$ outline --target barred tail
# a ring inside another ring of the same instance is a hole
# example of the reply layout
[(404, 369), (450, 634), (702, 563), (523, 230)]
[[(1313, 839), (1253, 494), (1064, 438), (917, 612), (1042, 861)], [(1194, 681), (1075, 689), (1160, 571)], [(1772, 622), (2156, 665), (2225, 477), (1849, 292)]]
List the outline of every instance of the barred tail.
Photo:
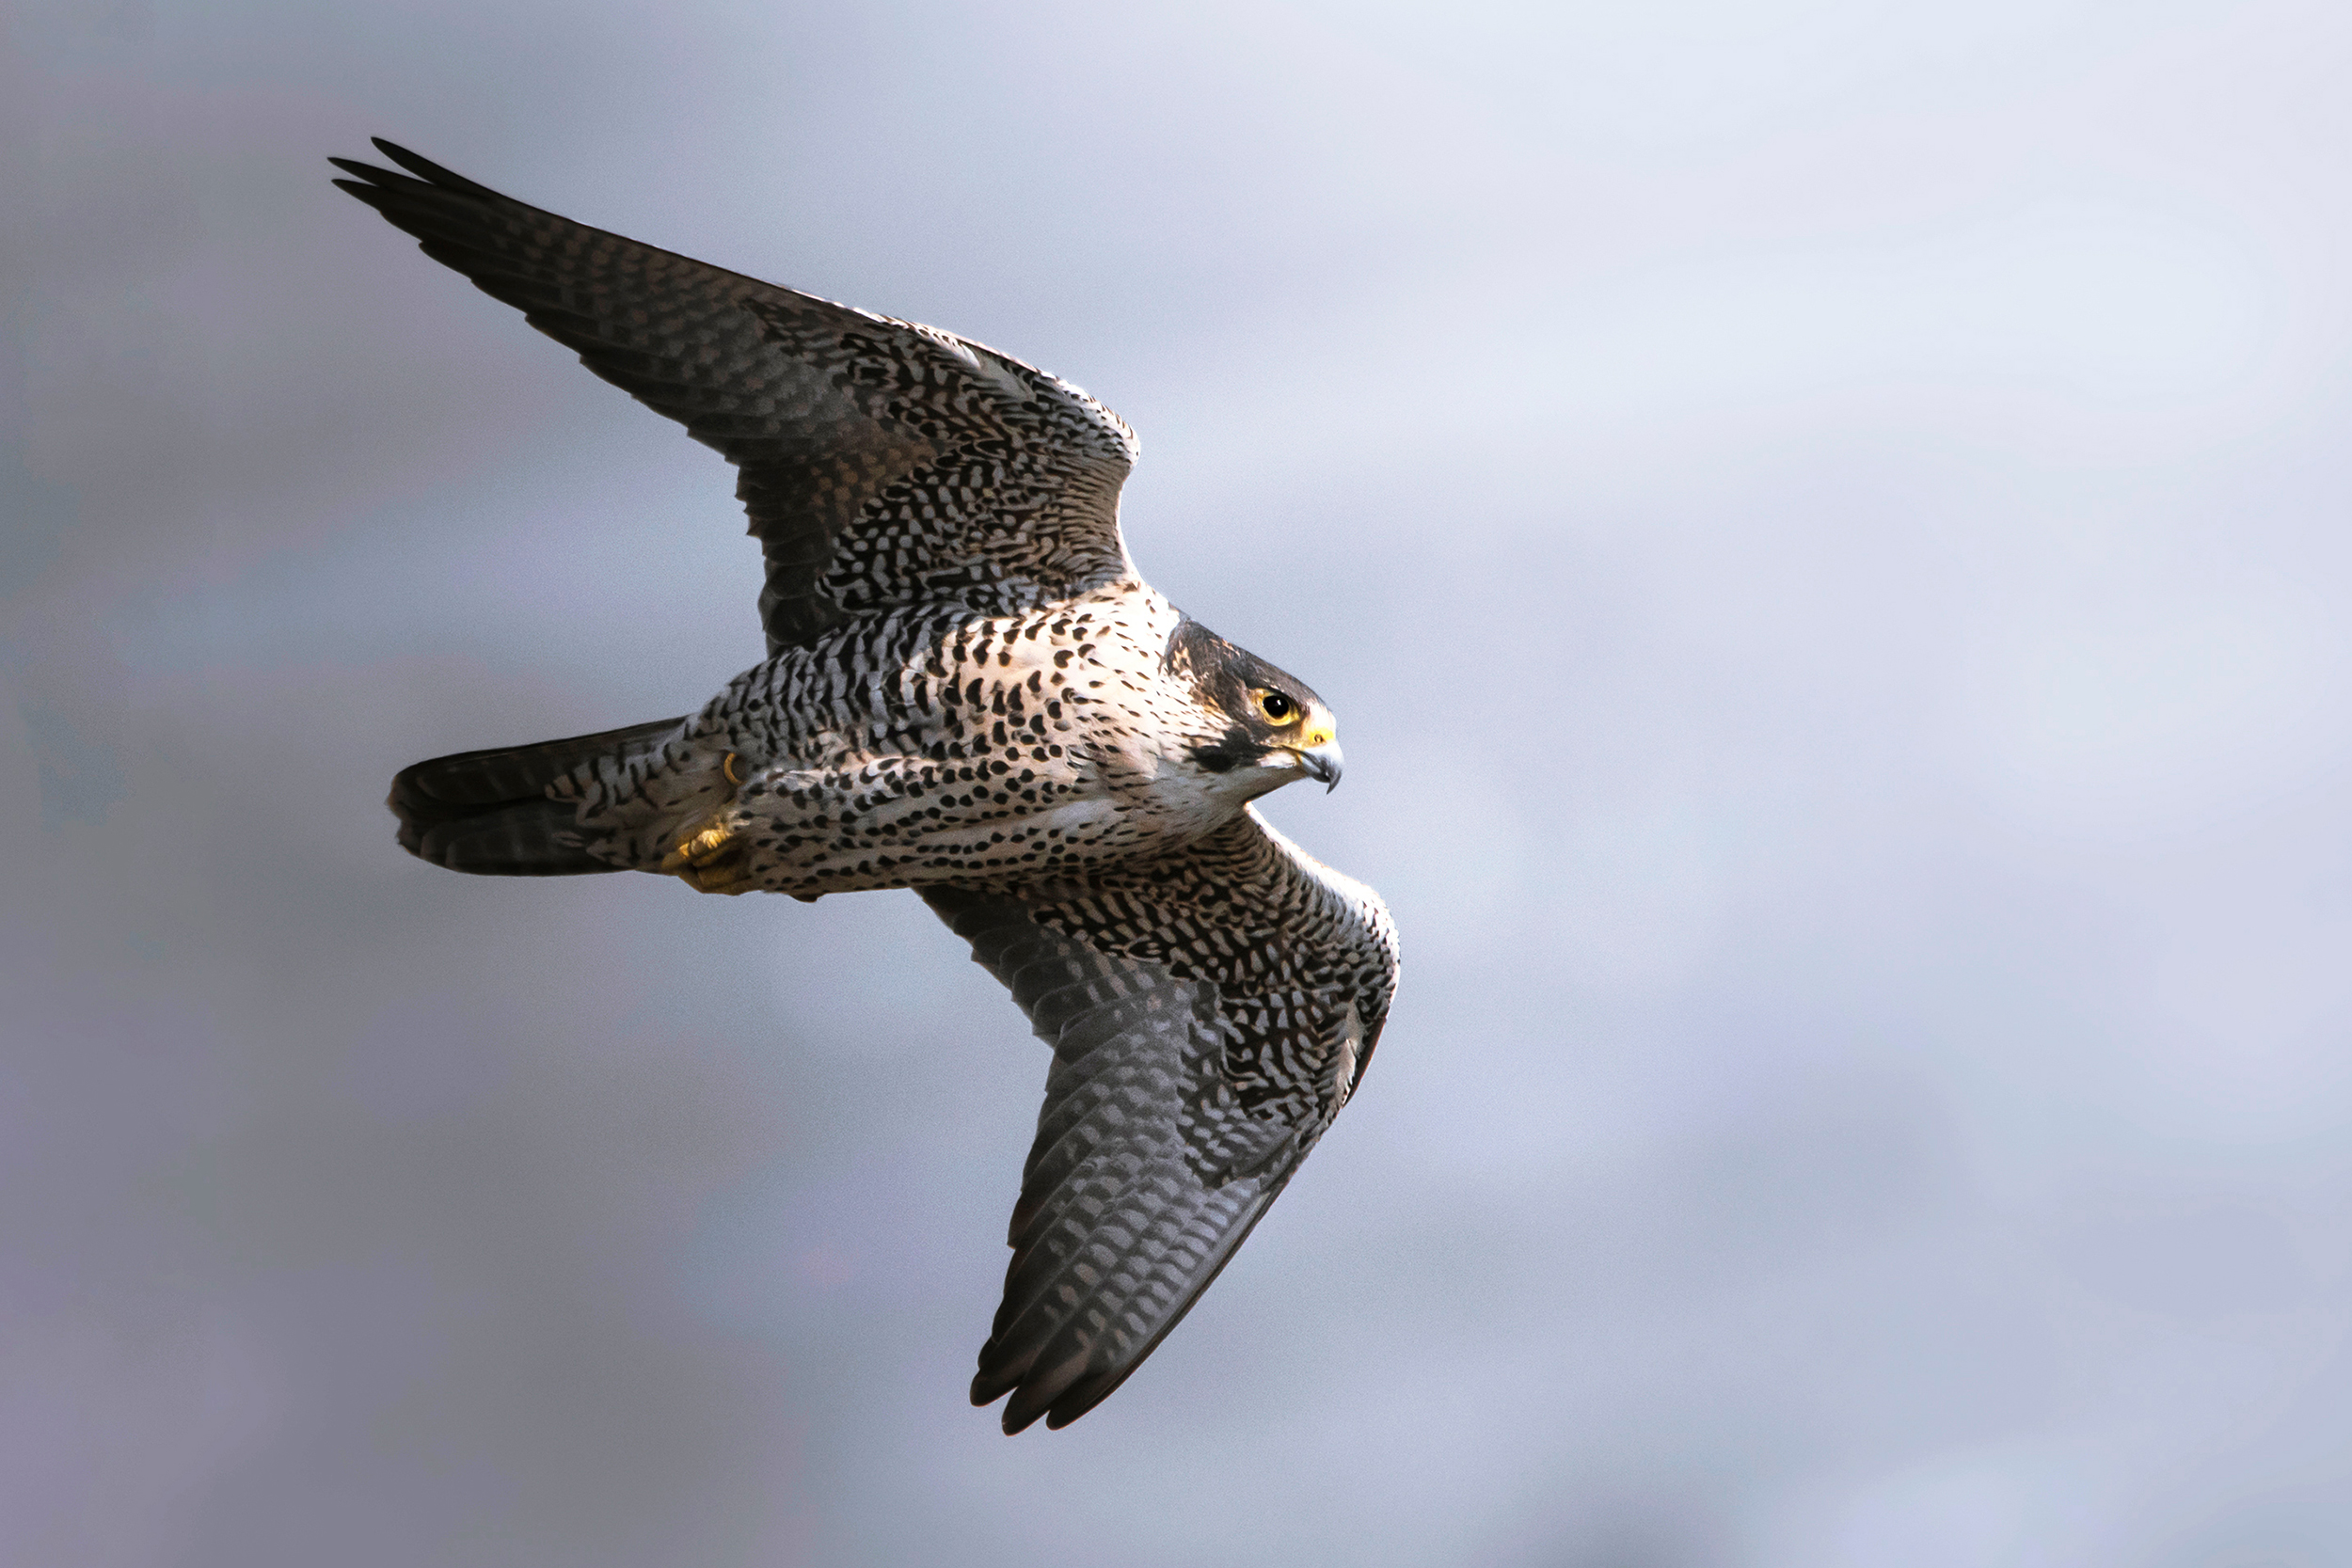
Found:
[(651, 752), (684, 722), (680, 717), (597, 734), (516, 747), (478, 751), (417, 763), (396, 775), (387, 803), (399, 820), (398, 841), (405, 849), (433, 863), (469, 874), (509, 876), (563, 876), (623, 869), (588, 854), (578, 843), (573, 802), (548, 797), (548, 788), (583, 764)]

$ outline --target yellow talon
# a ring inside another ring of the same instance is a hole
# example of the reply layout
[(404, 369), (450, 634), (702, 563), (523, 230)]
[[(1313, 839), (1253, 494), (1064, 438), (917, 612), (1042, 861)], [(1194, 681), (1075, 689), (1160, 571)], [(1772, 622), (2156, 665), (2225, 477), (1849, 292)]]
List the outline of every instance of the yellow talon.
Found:
[[(745, 845), (723, 812), (702, 818), (702, 825), (678, 841), (659, 863), (660, 872), (676, 875), (701, 892), (733, 894), (752, 891), (755, 885), (749, 876)], [(722, 760), (722, 772), (730, 785), (740, 788), (743, 782), (736, 769), (739, 753), (727, 752)]]
[(715, 861), (739, 854), (739, 847), (734, 831), (723, 821), (713, 820), (707, 826), (678, 843), (660, 863), (661, 872), (686, 876), (694, 871), (712, 867)]

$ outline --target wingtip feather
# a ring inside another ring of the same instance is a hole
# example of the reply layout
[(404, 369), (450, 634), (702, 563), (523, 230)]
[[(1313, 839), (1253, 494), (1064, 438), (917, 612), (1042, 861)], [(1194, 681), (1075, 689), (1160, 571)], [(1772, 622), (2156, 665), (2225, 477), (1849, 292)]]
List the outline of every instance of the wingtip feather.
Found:
[(1099, 1374), (1081, 1380), (1063, 1395), (1047, 1412), (1045, 1420), (1048, 1431), (1058, 1431), (1087, 1415), (1117, 1390), (1135, 1369), (1135, 1364), (1117, 1370), (1116, 1375)]
[(1048, 1418), (1049, 1430), (1056, 1424), (1049, 1418), (1056, 1402), (1085, 1376), (1092, 1356), (1092, 1346), (1081, 1344), (1060, 1361), (1041, 1372), (1033, 1371), (1011, 1395), (1001, 1420), (1007, 1435), (1016, 1434), (1042, 1417)]
[(338, 180), (335, 183), (366, 200), (372, 193), (406, 189), (411, 192), (429, 190), (495, 200), (506, 199), (498, 193), (452, 171), (382, 137), (371, 137), (373, 146), (405, 174), (353, 159), (330, 155), (330, 165), (357, 178), (358, 184)]
[(410, 174), (437, 187), (488, 198), (496, 198), (499, 194), (382, 137), (371, 137), (372, 142), (379, 151)]

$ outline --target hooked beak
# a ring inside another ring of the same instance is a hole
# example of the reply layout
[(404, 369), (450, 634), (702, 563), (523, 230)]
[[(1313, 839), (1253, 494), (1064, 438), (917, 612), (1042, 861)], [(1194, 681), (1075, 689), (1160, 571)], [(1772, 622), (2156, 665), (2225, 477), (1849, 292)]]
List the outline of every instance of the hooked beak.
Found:
[(1328, 741), (1317, 746), (1295, 750), (1301, 768), (1310, 776), (1327, 784), (1327, 793), (1335, 788), (1342, 776), (1343, 761), (1342, 751), (1336, 741)]

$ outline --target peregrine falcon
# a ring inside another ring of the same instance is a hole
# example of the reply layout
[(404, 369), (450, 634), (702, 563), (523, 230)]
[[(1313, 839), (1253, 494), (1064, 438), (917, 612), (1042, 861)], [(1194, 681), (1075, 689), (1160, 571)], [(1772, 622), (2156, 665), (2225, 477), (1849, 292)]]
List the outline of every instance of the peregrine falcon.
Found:
[(1118, 495), (1139, 448), (1124, 422), (1077, 387), (959, 336), (762, 282), (523, 205), (379, 139), (399, 172), (338, 158), (339, 184), (625, 391), (728, 458), (766, 562), (759, 610), (770, 655), (694, 713), (608, 732), (426, 760), (399, 773), (389, 797), (404, 848), (453, 871), (509, 877), (655, 871), (713, 894), (914, 889), (1005, 987), (1055, 1053), (1009, 1231), (1006, 1288), (970, 1393), (977, 1405), (1009, 1395), (1003, 1429), (1067, 1425), (1117, 1389), (1206, 1290), (1361, 1082), (1399, 974), (1394, 925), (1372, 890), (1313, 860), (1259, 816), (1252, 800), (1301, 778), (1336, 785), (1343, 763), (1332, 713), (1309, 686), (1193, 622), (1138, 577), (1118, 527)]

